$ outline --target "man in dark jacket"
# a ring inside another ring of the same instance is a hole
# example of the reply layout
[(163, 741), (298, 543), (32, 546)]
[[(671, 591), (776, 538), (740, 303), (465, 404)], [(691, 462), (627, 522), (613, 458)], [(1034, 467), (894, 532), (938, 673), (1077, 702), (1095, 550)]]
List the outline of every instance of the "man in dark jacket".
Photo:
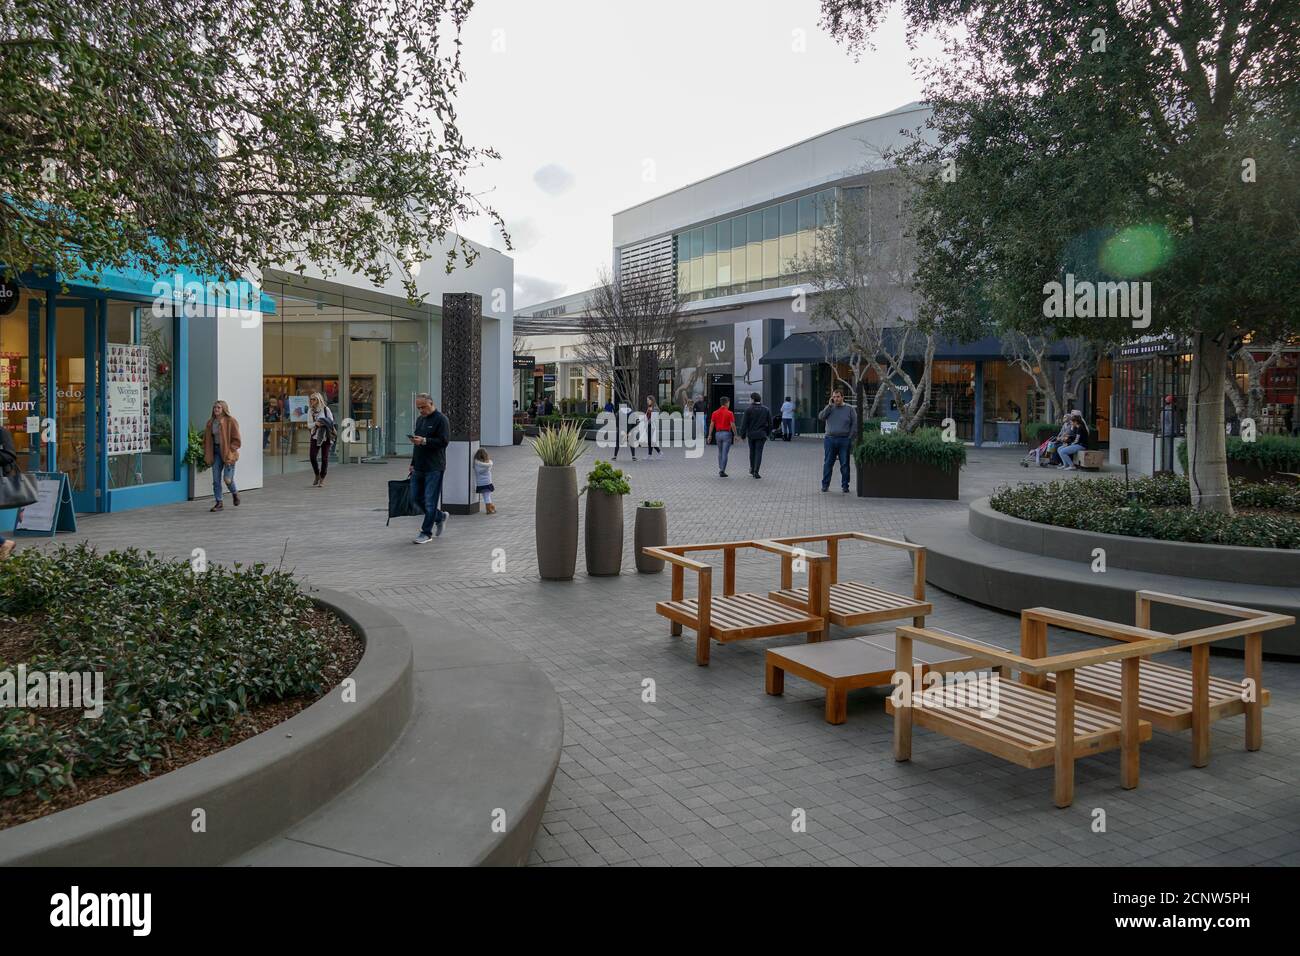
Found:
[(739, 427), (740, 437), (749, 443), (750, 473), (753, 478), (761, 478), (760, 470), (765, 443), (771, 432), (773, 421), (771, 411), (762, 403), (760, 393), (754, 391), (751, 395), (751, 403), (744, 412)]
[(446, 464), (445, 450), (449, 443), (449, 421), (437, 409), (428, 393), (420, 393), (416, 398), (417, 419), (412, 434), (413, 450), (410, 469), (412, 500), (422, 506), (424, 516), (421, 531), (413, 543), (423, 544), (442, 534), (447, 515), (438, 508)]

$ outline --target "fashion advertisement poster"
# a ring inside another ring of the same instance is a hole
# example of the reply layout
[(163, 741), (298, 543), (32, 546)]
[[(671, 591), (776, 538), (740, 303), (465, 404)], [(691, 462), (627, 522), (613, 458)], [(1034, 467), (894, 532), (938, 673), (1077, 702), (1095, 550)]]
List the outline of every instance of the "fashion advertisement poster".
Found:
[(148, 453), (150, 449), (151, 433), (149, 380), (149, 350), (147, 346), (115, 344), (110, 343), (107, 348), (107, 456)]

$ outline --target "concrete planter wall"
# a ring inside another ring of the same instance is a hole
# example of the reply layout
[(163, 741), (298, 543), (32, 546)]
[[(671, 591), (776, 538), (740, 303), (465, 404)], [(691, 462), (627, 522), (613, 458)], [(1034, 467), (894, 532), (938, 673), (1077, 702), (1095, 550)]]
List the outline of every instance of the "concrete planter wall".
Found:
[(957, 500), (959, 496), (959, 481), (960, 469), (945, 471), (928, 464), (917, 462), (899, 463), (870, 463), (857, 465), (857, 496), (865, 497)]
[(1003, 514), (992, 509), (986, 496), (971, 503), (968, 520), (970, 533), (990, 543), (1024, 552), (1079, 562), (1092, 562), (1094, 548), (1104, 548), (1107, 566), (1207, 580), (1277, 587), (1294, 588), (1300, 580), (1300, 551), (1169, 541), (1060, 528)]
[(664, 560), (645, 556), (642, 551), (646, 547), (659, 547), (667, 544), (667, 516), (665, 507), (652, 507), (638, 506), (636, 514), (634, 530), (634, 547), (636, 567), (639, 573), (659, 573), (663, 571), (665, 564)]
[(591, 576), (614, 576), (620, 574), (623, 545), (623, 520), (622, 495), (608, 493), (595, 488), (588, 488), (586, 495), (586, 510), (584, 536), (587, 574)]
[[(338, 795), (381, 759), (408, 723), (413, 703), (413, 652), (409, 634), (393, 617), (373, 606), (336, 592), (318, 592), (314, 599), (342, 617), (365, 638), (366, 650), (352, 678), (367, 691), (348, 703), (337, 688), (295, 716), (264, 733), (174, 771), (80, 805), (0, 831), (0, 866), (189, 866), (222, 864), (286, 829)], [(194, 808), (204, 810), (207, 831), (194, 832)]]
[(539, 574), (544, 580), (572, 580), (576, 569), (578, 530), (578, 495), (576, 469), (572, 466), (543, 466), (539, 467), (536, 491), (535, 523), (536, 551)]

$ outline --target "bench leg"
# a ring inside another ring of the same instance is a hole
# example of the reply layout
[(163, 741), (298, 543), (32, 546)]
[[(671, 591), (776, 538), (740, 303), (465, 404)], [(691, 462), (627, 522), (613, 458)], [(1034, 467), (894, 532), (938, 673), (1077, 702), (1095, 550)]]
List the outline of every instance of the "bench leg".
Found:
[(826, 722), (835, 725), (842, 724), (846, 721), (847, 699), (847, 692), (843, 687), (833, 684), (826, 691), (825, 714)]
[(766, 663), (765, 687), (766, 693), (770, 695), (779, 696), (783, 694), (784, 688), (784, 682), (785, 670), (770, 661)]
[(1246, 736), (1246, 750), (1251, 751), (1258, 751), (1262, 745), (1262, 633), (1256, 633), (1245, 636), (1245, 676), (1252, 682), (1254, 700), (1245, 702)]
[(925, 628), (925, 615), (914, 616), (912, 620), (913, 626), (917, 628)]
[(670, 625), (670, 632), (671, 636), (681, 636), (683, 632), (682, 625), (678, 622), (672, 621)]
[[(671, 565), (671, 601), (683, 601), (684, 593), (684, 569), (679, 565)], [(672, 620), (669, 633), (673, 636), (681, 636), (683, 632), (682, 625), (678, 622)]]
[(1071, 670), (1061, 670), (1056, 673), (1055, 694), (1056, 698), (1054, 772), (1054, 803), (1059, 808), (1066, 808), (1072, 804), (1074, 792), (1074, 760), (1075, 672)]
[(1121, 716), (1121, 780), (1123, 788), (1132, 789), (1137, 787), (1139, 779), (1139, 712), (1140, 708), (1139, 693), (1139, 658), (1129, 658), (1122, 661)]
[(1209, 644), (1202, 643), (1192, 647), (1192, 733), (1193, 767), (1203, 767), (1208, 764), (1210, 748), (1209, 688)]
[(696, 644), (696, 663), (700, 666), (708, 666), (710, 659), (710, 643), (707, 631), (697, 631)]

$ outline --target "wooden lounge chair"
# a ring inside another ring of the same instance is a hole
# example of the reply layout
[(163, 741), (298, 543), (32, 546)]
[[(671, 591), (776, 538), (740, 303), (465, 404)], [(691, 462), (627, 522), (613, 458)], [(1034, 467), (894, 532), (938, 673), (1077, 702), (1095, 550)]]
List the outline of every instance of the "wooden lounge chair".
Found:
[[(913, 724), (951, 737), (983, 751), (1028, 768), (1054, 765), (1054, 800), (1057, 807), (1068, 807), (1073, 801), (1075, 759), (1121, 748), (1121, 783), (1128, 790), (1139, 784), (1139, 743), (1151, 739), (1151, 723), (1138, 717), (1139, 658), (1173, 648), (1173, 641), (1154, 632), (1071, 614), (1064, 628), (1126, 641), (1118, 646), (1051, 656), (1018, 655), (930, 629), (905, 626), (897, 627), (896, 670), (912, 672), (914, 641), (963, 652), (999, 668), (996, 705), (991, 712), (973, 709), (960, 698), (925, 694), (914, 688), (908, 704), (896, 707), (891, 697), (885, 707), (894, 717), (894, 756), (899, 761), (911, 760)], [(1122, 662), (1121, 714), (1078, 702), (1076, 695), (1076, 670), (1082, 667)], [(1050, 672), (1057, 676), (1054, 693), (1038, 686)], [(1028, 682), (1007, 680), (1013, 670)]]
[[(1192, 729), (1192, 764), (1198, 768), (1208, 765), (1210, 746), (1209, 724), (1217, 719), (1246, 714), (1245, 742), (1247, 751), (1259, 750), (1262, 744), (1262, 708), (1270, 704), (1269, 692), (1262, 687), (1262, 633), (1295, 624), (1295, 617), (1182, 596), (1144, 590), (1136, 593), (1136, 623), (1149, 631), (1153, 604), (1173, 605), (1237, 619), (1228, 623), (1170, 635), (1174, 649), (1191, 649), (1191, 670), (1144, 659), (1140, 660), (1140, 716), (1162, 730), (1173, 732)], [(1111, 662), (1077, 669), (1075, 693), (1080, 701), (1115, 713), (1121, 706), (1121, 675), (1118, 665)], [(1209, 675), (1209, 644), (1234, 637), (1245, 638), (1245, 684)], [(1031, 654), (1041, 643), (1048, 624), (1057, 624), (1074, 616), (1038, 607), (1024, 611), (1021, 619), (1030, 622), (1022, 631), (1022, 654)], [(1055, 675), (1047, 674), (1046, 687), (1054, 687)], [(1121, 640), (1134, 639), (1119, 633)]]
[[(669, 562), (672, 567), (671, 599), (656, 603), (656, 612), (672, 621), (671, 634), (680, 635), (684, 626), (696, 631), (696, 663), (707, 667), (710, 657), (710, 639), (725, 642), (805, 632), (808, 641), (820, 641), (826, 636), (827, 624), (824, 614), (828, 591), (824, 570), (829, 560), (825, 555), (806, 553), (769, 540), (753, 540), (719, 543), (676, 545), (643, 548), (644, 555)], [(737, 593), (735, 583), (736, 553), (745, 547), (780, 555), (786, 561), (802, 557), (807, 562), (812, 600), (809, 609), (793, 608), (757, 594), (748, 592)], [(722, 596), (712, 594), (712, 566), (686, 557), (687, 552), (721, 551), (723, 555), (724, 579)], [(697, 597), (684, 597), (684, 570), (696, 571), (697, 578)]]
[[(831, 532), (833, 533), (793, 536), (773, 539), (778, 543), (791, 546), (814, 542), (823, 544), (829, 561), (829, 616), (833, 624), (846, 627), (910, 618), (914, 626), (923, 627), (926, 616), (932, 613), (934, 607), (925, 600), (925, 562), (926, 550), (923, 546), (860, 532)], [(909, 597), (863, 583), (838, 580), (838, 543), (846, 539), (852, 539), (904, 550), (910, 553), (914, 563), (913, 594)], [(807, 609), (809, 600), (807, 587), (793, 587), (793, 560), (785, 556), (782, 561), (781, 589), (769, 592), (769, 597), (790, 607)]]

